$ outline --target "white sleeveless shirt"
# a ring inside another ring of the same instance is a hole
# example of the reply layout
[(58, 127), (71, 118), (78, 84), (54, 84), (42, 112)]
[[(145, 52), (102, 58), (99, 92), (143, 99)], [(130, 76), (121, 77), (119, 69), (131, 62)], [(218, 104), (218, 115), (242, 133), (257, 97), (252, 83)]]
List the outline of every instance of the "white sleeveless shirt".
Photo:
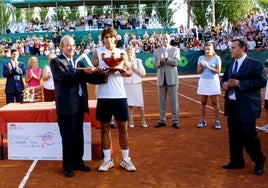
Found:
[(50, 74), (52, 76), (50, 78), (43, 83), (43, 87), (46, 89), (51, 90), (55, 90), (54, 83), (51, 70), (49, 66), (47, 66), (43, 68), (46, 69), (46, 74)]
[[(98, 85), (98, 89), (97, 98), (115, 99), (116, 98), (127, 98), (124, 86), (124, 82), (123, 77), (119, 71), (116, 72), (108, 76), (108, 80), (107, 83)], [(102, 53), (106, 53), (106, 57), (111, 57), (111, 51), (107, 49), (106, 48), (105, 46), (101, 46), (96, 49), (98, 57), (99, 63), (99, 67), (103, 67), (108, 68), (110, 67), (102, 60)], [(125, 51), (121, 50), (122, 49), (115, 48), (113, 52), (115, 53), (115, 57), (120, 57), (120, 53), (125, 53), (125, 55), (126, 55)]]

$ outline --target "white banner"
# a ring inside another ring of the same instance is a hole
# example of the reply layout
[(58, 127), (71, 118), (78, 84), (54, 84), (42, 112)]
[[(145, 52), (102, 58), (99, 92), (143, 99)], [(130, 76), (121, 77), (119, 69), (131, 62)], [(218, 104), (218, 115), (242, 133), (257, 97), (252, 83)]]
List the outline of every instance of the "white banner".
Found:
[[(30, 122), (24, 123), (10, 122), (7, 124), (8, 152), (8, 159), (17, 160), (62, 160), (62, 149), (61, 138), (57, 122), (51, 123), (34, 123)], [(92, 160), (92, 152), (91, 145), (92, 147), (91, 136), (91, 124), (88, 122), (84, 124), (84, 155), (83, 160)]]

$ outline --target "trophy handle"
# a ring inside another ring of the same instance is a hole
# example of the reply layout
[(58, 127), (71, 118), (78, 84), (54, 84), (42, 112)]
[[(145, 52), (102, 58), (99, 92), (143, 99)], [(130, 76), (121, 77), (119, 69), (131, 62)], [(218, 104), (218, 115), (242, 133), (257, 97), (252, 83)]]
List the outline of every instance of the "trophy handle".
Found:
[(86, 53), (83, 53), (76, 59), (75, 64), (75, 68), (77, 68), (77, 65), (79, 61), (85, 58), (86, 61), (89, 67), (94, 67), (94, 66), (89, 58)]

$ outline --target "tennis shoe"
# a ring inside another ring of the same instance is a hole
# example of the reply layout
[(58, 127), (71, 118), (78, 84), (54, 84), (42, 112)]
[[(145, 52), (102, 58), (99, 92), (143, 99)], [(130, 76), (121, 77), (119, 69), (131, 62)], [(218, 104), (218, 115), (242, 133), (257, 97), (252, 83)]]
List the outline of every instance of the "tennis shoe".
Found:
[(141, 125), (143, 126), (141, 127), (147, 128), (149, 126), (145, 123)]
[(134, 124), (129, 124), (130, 129), (131, 128), (134, 128), (135, 127)]
[(136, 171), (136, 169), (134, 165), (130, 159), (123, 159), (120, 164), (120, 166), (130, 172), (132, 172)]
[(114, 164), (112, 159), (110, 159), (110, 160), (106, 162), (106, 161), (103, 160), (103, 162), (99, 167), (98, 171), (103, 171), (101, 172), (108, 171), (110, 168), (114, 167)]
[(202, 128), (206, 126), (207, 126), (206, 121), (205, 120), (201, 120), (198, 124), (197, 126), (198, 128)]
[(220, 130), (222, 128), (220, 123), (221, 122), (217, 120), (215, 123), (215, 128), (216, 130)]

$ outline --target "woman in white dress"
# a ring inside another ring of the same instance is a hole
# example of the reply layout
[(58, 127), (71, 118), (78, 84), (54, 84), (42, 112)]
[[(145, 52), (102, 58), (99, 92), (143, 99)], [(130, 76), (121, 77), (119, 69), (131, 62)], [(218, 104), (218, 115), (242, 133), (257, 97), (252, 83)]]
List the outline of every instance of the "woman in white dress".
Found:
[[(51, 70), (49, 65), (47, 66), (45, 66), (42, 71), (42, 80), (44, 81), (43, 86), (44, 101), (47, 102), (51, 101), (55, 101), (55, 90), (53, 78)], [(57, 55), (52, 52), (50, 52), (47, 56), (49, 64), (51, 60), (52, 59), (56, 57), (56, 56)]]
[(134, 128), (133, 117), (133, 108), (135, 107), (139, 108), (140, 112), (141, 123), (142, 127), (148, 127), (145, 119), (144, 106), (143, 94), (142, 85), (142, 81), (141, 77), (145, 76), (146, 72), (141, 59), (137, 58), (136, 59), (135, 49), (131, 46), (129, 46), (126, 50), (128, 57), (130, 63), (133, 71), (132, 75), (129, 77), (124, 77), (124, 84), (127, 96), (128, 107), (129, 113), (129, 119), (128, 123), (130, 128)]
[(214, 47), (212, 43), (208, 43), (206, 44), (205, 45), (205, 54), (199, 57), (198, 61), (197, 70), (197, 74), (201, 74), (199, 79), (197, 92), (201, 97), (201, 120), (198, 124), (197, 126), (198, 128), (202, 128), (206, 126), (207, 124), (205, 120), (205, 116), (207, 101), (209, 96), (210, 96), (215, 115), (215, 129), (219, 130), (220, 128), (221, 130), (221, 125), (219, 119), (219, 107), (218, 96), (219, 96), (221, 92), (220, 87), (219, 75), (221, 71), (222, 63), (220, 58), (216, 53), (214, 49)]

